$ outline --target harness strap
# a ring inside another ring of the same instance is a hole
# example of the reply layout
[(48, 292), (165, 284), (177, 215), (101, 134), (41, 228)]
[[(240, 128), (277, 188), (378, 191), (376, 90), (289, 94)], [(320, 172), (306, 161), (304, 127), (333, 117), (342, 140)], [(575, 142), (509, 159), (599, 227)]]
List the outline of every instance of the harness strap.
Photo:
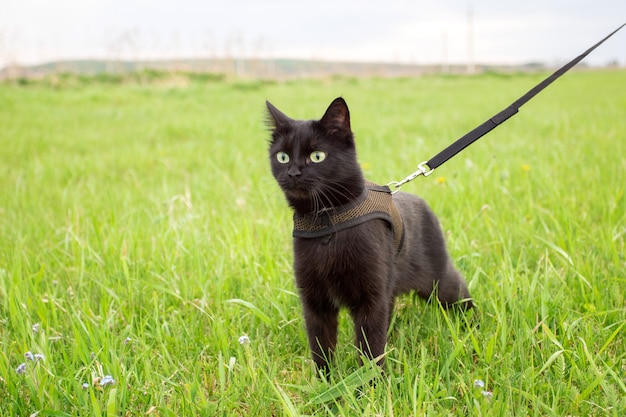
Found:
[(327, 209), (314, 214), (302, 215), (294, 214), (294, 222), (293, 237), (316, 238), (329, 236), (342, 230), (353, 227), (374, 219), (381, 219), (389, 223), (394, 235), (394, 245), (397, 252), (401, 249), (404, 238), (404, 227), (401, 215), (394, 203), (389, 187), (379, 185), (366, 181), (364, 191), (355, 201), (340, 207)]

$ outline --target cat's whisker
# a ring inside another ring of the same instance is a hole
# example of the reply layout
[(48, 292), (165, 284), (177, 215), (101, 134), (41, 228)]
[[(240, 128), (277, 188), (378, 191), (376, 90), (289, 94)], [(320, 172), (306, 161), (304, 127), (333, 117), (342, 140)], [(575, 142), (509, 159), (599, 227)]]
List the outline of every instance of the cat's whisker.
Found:
[[(353, 195), (347, 187), (341, 183), (336, 181), (332, 181), (327, 183), (331, 196), (340, 197), (334, 199), (334, 203), (330, 198), (327, 198), (331, 206), (342, 205), (344, 203), (340, 200), (351, 201), (358, 196)], [(341, 187), (344, 191), (340, 190)]]
[(312, 193), (313, 209), (313, 221), (316, 222), (318, 217), (319, 212), (322, 210), (322, 204), (321, 199), (317, 190), (314, 189), (310, 192)]

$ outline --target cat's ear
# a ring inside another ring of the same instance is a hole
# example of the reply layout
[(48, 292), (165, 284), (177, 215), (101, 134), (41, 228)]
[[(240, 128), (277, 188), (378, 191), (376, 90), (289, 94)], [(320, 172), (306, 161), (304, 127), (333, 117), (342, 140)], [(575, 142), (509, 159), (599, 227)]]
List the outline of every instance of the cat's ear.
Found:
[(350, 121), (350, 117), (348, 107), (344, 99), (339, 97), (332, 102), (326, 111), (320, 122), (327, 132), (328, 134), (332, 135), (338, 133), (351, 134)]
[(266, 100), (266, 104), (268, 111), (268, 116), (267, 121), (268, 127), (274, 130), (284, 130), (288, 128), (291, 124), (293, 120), (287, 116)]

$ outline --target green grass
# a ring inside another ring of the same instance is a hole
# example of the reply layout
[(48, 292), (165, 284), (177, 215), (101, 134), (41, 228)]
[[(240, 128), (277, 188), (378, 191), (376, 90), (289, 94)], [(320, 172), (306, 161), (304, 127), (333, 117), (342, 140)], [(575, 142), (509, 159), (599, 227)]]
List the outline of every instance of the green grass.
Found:
[[(385, 376), (372, 366), (358, 367), (348, 315), (342, 315), (337, 360), (329, 382), (317, 378), (309, 354), (291, 267), (291, 214), (269, 170), (264, 109), (265, 98), (295, 118), (319, 118), (332, 99), (341, 94), (350, 105), (360, 160), (369, 179), (382, 183), (402, 178), (457, 137), (493, 115), (542, 79), (543, 75), (432, 77), (417, 79), (337, 79), (281, 83), (194, 78), (92, 81), (69, 77), (0, 87), (0, 416), (46, 416), (373, 415), (424, 415), (617, 416), (626, 414), (626, 89), (626, 71), (569, 73), (520, 110), (519, 114), (427, 177), (405, 185), (404, 190), (422, 195), (440, 217), (453, 259), (467, 278), (478, 309), (465, 318), (408, 296), (399, 298), (389, 340)], [(28, 351), (45, 356), (38, 363), (24, 359)], [(116, 380), (113, 385), (99, 386), (105, 374)], [(21, 363), (27, 363), (23, 375), (15, 371)]]

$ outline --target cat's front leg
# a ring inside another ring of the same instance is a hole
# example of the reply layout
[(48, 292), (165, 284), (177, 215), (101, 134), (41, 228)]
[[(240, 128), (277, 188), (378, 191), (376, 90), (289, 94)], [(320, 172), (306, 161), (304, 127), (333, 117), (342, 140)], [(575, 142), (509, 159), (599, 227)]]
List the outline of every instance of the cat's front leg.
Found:
[(354, 323), (356, 342), (356, 347), (369, 359), (374, 359), (379, 358), (376, 363), (381, 366), (384, 361), (383, 356), (387, 340), (387, 334), (390, 321), (391, 311), (388, 309), (393, 306), (393, 302), (387, 303), (382, 301), (375, 306), (365, 306), (352, 310), (351, 313)]
[(313, 305), (304, 301), (304, 316), (309, 345), (312, 353), (312, 357), (316, 365), (318, 370), (322, 371), (328, 375), (329, 365), (337, 340), (338, 316), (339, 311), (336, 307), (332, 306), (321, 307), (319, 304)]

